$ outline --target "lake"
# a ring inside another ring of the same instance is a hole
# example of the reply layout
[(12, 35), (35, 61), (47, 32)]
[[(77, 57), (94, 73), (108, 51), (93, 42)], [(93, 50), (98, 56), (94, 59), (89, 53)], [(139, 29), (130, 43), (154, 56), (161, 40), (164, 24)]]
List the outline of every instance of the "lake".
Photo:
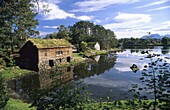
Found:
[[(83, 63), (74, 67), (75, 66), (72, 66), (64, 68), (57, 68), (57, 72), (54, 70), (47, 74), (45, 70), (43, 71), (39, 74), (34, 75), (30, 75), (14, 80), (9, 81), (8, 83), (8, 87), (10, 92), (10, 96), (13, 97), (28, 101), (32, 100), (37, 93), (39, 89), (47, 89), (51, 87), (54, 83), (52, 82), (58, 82), (59, 80), (65, 82), (70, 82), (74, 83), (82, 81), (81, 85), (86, 86), (87, 90), (89, 90), (92, 94), (92, 98), (97, 99), (101, 99), (99, 98), (105, 99), (108, 95), (113, 100), (121, 99), (125, 99), (127, 97), (131, 97), (132, 93), (126, 92), (131, 89), (133, 83), (134, 84), (138, 84), (142, 86), (143, 85), (139, 79), (141, 76), (141, 69), (142, 71), (144, 65), (146, 65), (149, 61), (149, 59), (142, 59), (148, 55), (140, 53), (143, 51), (150, 51), (148, 52), (153, 53), (160, 54), (162, 58), (163, 56), (168, 57), (170, 56), (170, 48), (164, 48), (160, 46), (157, 46), (152, 49), (125, 49), (122, 51), (116, 53), (112, 53), (105, 55), (93, 57), (93, 61), (87, 63)], [(133, 64), (136, 64), (140, 69), (140, 70), (134, 73), (130, 68)], [(60, 74), (60, 78), (57, 74), (55, 73)]]

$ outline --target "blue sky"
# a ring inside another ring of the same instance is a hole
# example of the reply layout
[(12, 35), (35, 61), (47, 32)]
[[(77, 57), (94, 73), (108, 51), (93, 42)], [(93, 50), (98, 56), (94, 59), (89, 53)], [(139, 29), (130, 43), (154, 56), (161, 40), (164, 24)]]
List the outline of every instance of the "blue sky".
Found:
[(157, 33), (161, 35), (170, 34), (170, 0), (40, 0), (39, 4), (40, 8), (40, 11), (43, 11), (43, 6), (46, 6), (50, 11), (47, 13), (39, 13), (37, 17), (39, 21), (39, 25), (37, 29), (38, 30), (40, 31), (40, 36), (45, 36), (45, 35), (50, 33), (57, 32), (57, 27), (63, 24), (64, 25), (66, 26), (75, 24), (75, 22), (82, 20), (93, 22), (97, 24), (101, 25), (108, 29), (110, 29), (115, 32), (117, 38), (140, 37), (147, 34), (147, 32), (152, 32), (150, 33), (155, 34)]

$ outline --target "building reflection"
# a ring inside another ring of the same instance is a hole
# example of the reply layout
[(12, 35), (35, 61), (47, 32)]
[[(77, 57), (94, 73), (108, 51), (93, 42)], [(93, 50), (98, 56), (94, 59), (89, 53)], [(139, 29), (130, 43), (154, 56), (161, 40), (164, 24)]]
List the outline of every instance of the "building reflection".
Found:
[(64, 68), (59, 68), (51, 70), (41, 71), (39, 71), (39, 73), (32, 75), (28, 75), (21, 78), (20, 78), (13, 80), (8, 81), (9, 96), (13, 98), (15, 98), (23, 100), (28, 102), (35, 99), (40, 92), (44, 90), (50, 89), (58, 83), (66, 83), (73, 80), (73, 67), (66, 67)]
[(28, 102), (34, 100), (41, 92), (46, 90), (51, 89), (58, 84), (71, 82), (71, 81), (80, 79), (92, 76), (101, 74), (115, 66), (116, 56), (113, 54), (109, 54), (107, 55), (106, 55), (94, 57), (94, 59), (92, 62), (84, 63), (81, 64), (74, 67), (75, 66), (71, 66), (59, 68), (55, 68), (48, 70), (41, 70), (36, 74), (29, 75), (13, 80), (8, 81), (8, 83), (9, 93), (10, 97), (21, 99)]

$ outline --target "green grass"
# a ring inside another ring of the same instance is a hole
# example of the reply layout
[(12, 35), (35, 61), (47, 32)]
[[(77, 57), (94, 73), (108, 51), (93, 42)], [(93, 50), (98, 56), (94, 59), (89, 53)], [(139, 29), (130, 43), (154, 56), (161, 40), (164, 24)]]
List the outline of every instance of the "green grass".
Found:
[[(148, 106), (151, 108), (148, 108), (148, 110), (152, 110), (153, 109), (153, 105), (149, 105), (149, 104), (153, 102), (153, 100), (142, 100), (140, 104), (137, 100), (136, 101), (128, 100), (119, 100), (121, 101), (116, 101), (116, 103), (114, 102), (100, 102), (88, 104), (86, 104), (82, 107), (84, 107), (84, 110), (141, 110), (145, 109), (143, 108), (142, 107), (147, 105)], [(158, 103), (158, 105), (162, 105), (164, 103)], [(142, 102), (143, 105), (141, 105)]]
[(34, 107), (30, 108), (28, 107), (32, 104), (25, 103), (22, 101), (18, 99), (14, 99), (10, 98), (7, 103), (7, 105), (6, 105), (4, 110), (36, 110), (36, 108)]
[(80, 53), (73, 53), (73, 57), (75, 57), (82, 58), (82, 54), (81, 56)]
[(18, 67), (7, 67), (9, 68), (5, 68), (4, 70), (0, 72), (5, 79), (8, 80), (18, 77), (23, 76), (27, 74), (33, 74), (34, 72), (29, 70), (21, 69)]
[(106, 51), (94, 50), (94, 52), (98, 55), (103, 55), (109, 53)]

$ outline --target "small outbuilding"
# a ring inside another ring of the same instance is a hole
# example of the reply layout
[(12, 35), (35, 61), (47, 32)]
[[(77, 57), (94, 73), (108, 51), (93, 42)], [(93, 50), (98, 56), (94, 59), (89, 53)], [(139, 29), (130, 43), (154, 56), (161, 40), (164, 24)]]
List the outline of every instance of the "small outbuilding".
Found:
[(96, 50), (100, 50), (100, 46), (98, 42), (96, 42), (96, 45), (95, 43), (94, 47)]
[(88, 48), (89, 47), (93, 49), (100, 50), (100, 44), (97, 42), (89, 42), (88, 44)]
[(20, 53), (20, 57), (18, 63), (18, 64), (21, 68), (38, 71), (42, 66), (46, 68), (52, 67), (60, 63), (70, 62), (72, 58), (72, 45), (67, 40), (63, 39), (40, 39), (30, 38), (32, 39), (28, 39), (27, 41), (20, 50), (19, 53)]

